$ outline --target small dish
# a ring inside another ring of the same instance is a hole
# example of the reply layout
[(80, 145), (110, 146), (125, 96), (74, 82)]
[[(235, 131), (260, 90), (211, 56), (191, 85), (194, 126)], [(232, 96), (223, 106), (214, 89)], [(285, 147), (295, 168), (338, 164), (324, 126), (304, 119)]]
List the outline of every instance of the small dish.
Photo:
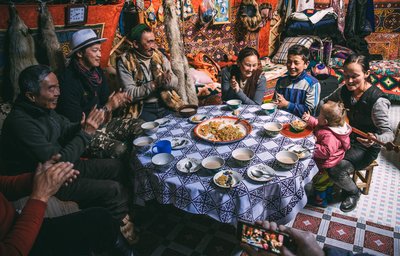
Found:
[(213, 180), (216, 185), (222, 188), (232, 188), (238, 186), (239, 184), (243, 179), (242, 175), (235, 171), (231, 170), (222, 170), (214, 175)]
[(243, 101), (236, 99), (232, 99), (234, 100), (228, 100), (226, 103), (231, 110), (235, 110), (239, 108), (241, 106), (242, 102)]
[(277, 105), (273, 103), (265, 103), (261, 105), (261, 107), (267, 115), (274, 113), (277, 107)]
[(156, 119), (155, 122), (159, 123), (160, 128), (161, 127), (165, 127), (168, 123), (169, 125), (170, 119), (166, 118), (159, 118), (161, 119)]
[(307, 123), (301, 120), (297, 119), (290, 122), (291, 131), (292, 130), (294, 132), (301, 132), (307, 127)]
[(190, 117), (189, 116), (189, 121), (193, 123), (200, 123), (206, 120), (207, 118), (207, 116), (205, 115), (199, 114), (195, 114), (197, 115), (194, 115)]
[(186, 147), (190, 144), (190, 140), (186, 138), (180, 137), (175, 137), (171, 139), (170, 138), (171, 144), (172, 151), (173, 150), (182, 149)]
[(200, 168), (201, 170), (201, 161), (200, 159), (192, 158), (186, 158), (182, 159), (176, 164), (177, 170), (183, 173), (192, 173), (197, 172)]
[(225, 160), (222, 158), (218, 156), (210, 156), (202, 160), (201, 165), (206, 169), (210, 170), (215, 171), (222, 167), (225, 163)]
[(158, 131), (160, 124), (157, 122), (152, 121), (150, 122), (146, 122), (141, 125), (141, 127), (144, 131), (144, 133), (150, 136), (154, 134)]
[(133, 143), (136, 148), (139, 152), (144, 152), (148, 151), (151, 147), (151, 146), (154, 141), (155, 140), (151, 137), (147, 136), (141, 136), (143, 137), (139, 137), (134, 140)]
[(282, 124), (281, 124), (277, 122), (266, 122), (263, 127), (265, 132), (268, 136), (273, 137), (277, 136), (283, 128)]
[(167, 167), (171, 164), (175, 157), (172, 154), (168, 153), (160, 153), (155, 155), (154, 155), (151, 160), (154, 165), (159, 168), (163, 168)]
[(299, 159), (304, 159), (309, 157), (310, 155), (311, 157), (311, 151), (307, 148), (301, 145), (296, 144), (292, 144), (287, 147), (287, 150), (290, 152), (292, 152), (298, 155)]
[[(251, 179), (255, 181), (262, 182), (270, 181), (270, 180), (274, 179), (274, 178), (276, 174), (275, 170), (267, 165), (263, 164), (259, 164), (257, 165), (251, 166), (247, 171), (247, 176)], [(266, 174), (261, 177), (257, 177), (254, 175), (253, 174), (254, 171), (258, 171), (262, 172)]]
[(198, 106), (196, 105), (184, 105), (178, 109), (178, 112), (181, 117), (189, 117), (196, 114), (197, 112)]
[(294, 167), (294, 165), (298, 162), (299, 158), (297, 154), (289, 151), (281, 151), (277, 153), (275, 157), (281, 167), (285, 169), (290, 169)]
[(245, 166), (249, 164), (252, 159), (254, 158), (255, 154), (253, 150), (246, 148), (238, 148), (233, 151), (232, 152), (232, 156), (235, 160), (237, 164), (241, 166)]

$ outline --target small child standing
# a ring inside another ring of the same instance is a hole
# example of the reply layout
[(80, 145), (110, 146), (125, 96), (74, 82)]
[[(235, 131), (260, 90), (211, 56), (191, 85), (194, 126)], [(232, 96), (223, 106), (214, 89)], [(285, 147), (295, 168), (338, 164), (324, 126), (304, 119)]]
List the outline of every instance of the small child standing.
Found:
[(315, 196), (314, 200), (314, 204), (318, 206), (325, 207), (327, 206), (328, 200), (332, 195), (332, 189), (333, 183), (329, 178), (327, 171), (327, 169), (334, 167), (344, 158), (345, 153), (350, 147), (350, 140), (349, 136), (352, 130), (350, 126), (345, 122), (346, 112), (343, 103), (329, 101), (322, 105), (319, 115), (317, 118), (312, 117), (308, 112), (304, 113), (302, 118), (314, 130), (314, 134), (316, 138), (316, 142), (314, 154), (314, 159), (320, 171), (313, 179), (314, 192)]
[(318, 80), (307, 73), (306, 70), (309, 64), (310, 54), (309, 50), (305, 47), (301, 45), (293, 45), (288, 50), (287, 62), (286, 65), (288, 70), (287, 75), (279, 79), (276, 85), (274, 98), (276, 99), (276, 103), (278, 107), (287, 111), (299, 117), (302, 117), (303, 113), (307, 112), (314, 114), (316, 108), (320, 98), (320, 85)]

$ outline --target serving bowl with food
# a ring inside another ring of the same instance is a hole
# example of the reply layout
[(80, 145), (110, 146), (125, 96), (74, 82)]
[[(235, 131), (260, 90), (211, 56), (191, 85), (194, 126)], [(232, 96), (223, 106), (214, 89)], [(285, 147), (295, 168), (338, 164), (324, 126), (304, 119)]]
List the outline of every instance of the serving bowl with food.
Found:
[(229, 116), (223, 116), (206, 120), (197, 125), (194, 129), (194, 133), (197, 137), (209, 142), (219, 144), (224, 144), (233, 143), (243, 139), (252, 132), (252, 127), (248, 121), (240, 118)]
[(241, 100), (235, 99), (231, 99), (233, 100), (228, 100), (226, 103), (231, 110), (235, 110), (239, 108), (241, 106), (242, 102)]
[(307, 127), (307, 123), (301, 120), (297, 119), (298, 120), (294, 120), (291, 122), (290, 123), (291, 130), (294, 132), (301, 132)]
[(285, 169), (292, 169), (297, 162), (298, 162), (299, 158), (297, 154), (289, 151), (281, 151), (277, 153), (275, 157), (281, 167)]
[(268, 122), (263, 125), (263, 127), (265, 132), (268, 136), (273, 137), (277, 136), (279, 134), (283, 127), (279, 122)]

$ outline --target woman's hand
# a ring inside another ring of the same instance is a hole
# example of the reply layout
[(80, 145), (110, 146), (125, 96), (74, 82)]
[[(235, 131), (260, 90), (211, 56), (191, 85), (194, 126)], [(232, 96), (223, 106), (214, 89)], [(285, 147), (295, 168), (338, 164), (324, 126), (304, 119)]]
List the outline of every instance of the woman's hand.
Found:
[(93, 135), (95, 132), (105, 120), (105, 114), (104, 110), (95, 108), (98, 107), (95, 105), (89, 114), (87, 118), (86, 117), (85, 113), (83, 113), (81, 123), (82, 130), (91, 135)]
[[(356, 138), (358, 142), (359, 142), (363, 145), (368, 148), (372, 146), (375, 142), (373, 140), (365, 138), (359, 137)], [(367, 133), (368, 135), (369, 136), (376, 139), (376, 136), (372, 133)]]
[(233, 89), (235, 93), (238, 93), (240, 89), (240, 87), (237, 81), (236, 80), (235, 76), (232, 76), (232, 77), (230, 81), (230, 85), (232, 89)]
[(279, 108), (287, 108), (289, 104), (289, 103), (284, 97), (282, 94), (276, 93), (276, 100), (275, 105), (276, 103)]
[(122, 88), (121, 90), (117, 92), (113, 92), (108, 98), (108, 100), (106, 104), (105, 105), (108, 111), (110, 111), (110, 112), (115, 110), (122, 106), (126, 106), (128, 103), (132, 102), (132, 98), (125, 92), (122, 91)]
[(309, 120), (311, 115), (310, 114), (308, 111), (306, 112), (304, 112), (302, 118), (304, 121), (308, 122), (308, 120)]

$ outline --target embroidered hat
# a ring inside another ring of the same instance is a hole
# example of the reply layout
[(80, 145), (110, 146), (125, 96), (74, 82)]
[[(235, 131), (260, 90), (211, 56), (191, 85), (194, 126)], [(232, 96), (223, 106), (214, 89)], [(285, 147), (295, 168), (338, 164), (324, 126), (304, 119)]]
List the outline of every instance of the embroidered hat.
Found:
[(134, 41), (139, 41), (143, 31), (146, 30), (152, 30), (145, 24), (139, 24), (137, 25), (131, 29), (131, 32), (129, 34), (128, 39)]
[(74, 53), (80, 49), (84, 48), (84, 47), (94, 43), (99, 43), (103, 42), (107, 40), (106, 38), (99, 38), (95, 32), (91, 29), (81, 29), (73, 34), (70, 43), (71, 49), (72, 49), (70, 53), (68, 53), (67, 57), (71, 57)]

